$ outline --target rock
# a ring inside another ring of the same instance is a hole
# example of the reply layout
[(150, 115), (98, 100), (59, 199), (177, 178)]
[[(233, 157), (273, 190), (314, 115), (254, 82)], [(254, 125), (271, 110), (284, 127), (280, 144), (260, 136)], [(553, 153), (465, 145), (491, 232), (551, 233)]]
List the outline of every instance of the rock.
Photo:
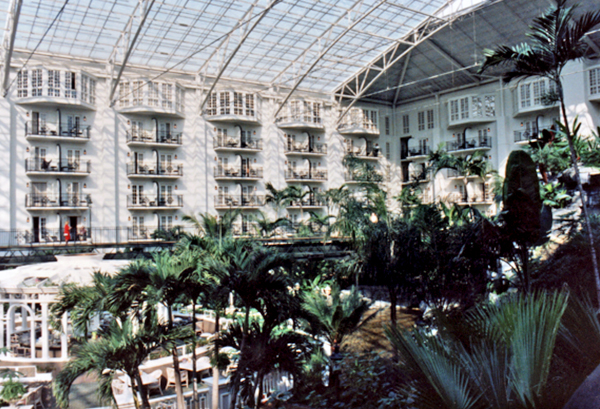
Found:
[(586, 379), (575, 392), (571, 397), (563, 409), (596, 409), (600, 408), (600, 364)]

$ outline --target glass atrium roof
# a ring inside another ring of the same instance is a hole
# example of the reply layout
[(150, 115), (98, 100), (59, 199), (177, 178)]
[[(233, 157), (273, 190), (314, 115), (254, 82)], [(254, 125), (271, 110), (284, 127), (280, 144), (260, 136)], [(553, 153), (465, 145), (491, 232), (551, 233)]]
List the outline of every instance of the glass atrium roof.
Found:
[(478, 4), (481, 0), (180, 0), (4, 0), (1, 4), (0, 16), (7, 22), (3, 29), (4, 49), (10, 36), (10, 13), (21, 2), (14, 49), (21, 51), (82, 57), (101, 62), (113, 61), (120, 66), (128, 55), (127, 65), (197, 73), (210, 77), (221, 75), (226, 78), (292, 88), (301, 79), (300, 88), (322, 92), (331, 92), (343, 82), (357, 73), (367, 64), (377, 59), (394, 44), (411, 41), (412, 34), (425, 25), (442, 22)]

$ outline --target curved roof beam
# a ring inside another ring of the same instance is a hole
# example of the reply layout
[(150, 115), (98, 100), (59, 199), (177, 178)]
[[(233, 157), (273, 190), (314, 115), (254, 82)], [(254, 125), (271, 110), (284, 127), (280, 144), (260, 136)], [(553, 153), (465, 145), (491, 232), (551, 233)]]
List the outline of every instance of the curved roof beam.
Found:
[(300, 61), (304, 61), (314, 46), (319, 44), (321, 40), (326, 37), (328, 41), (333, 31), (341, 21), (345, 19), (348, 15), (352, 11), (363, 3), (363, 0), (356, 0), (354, 4), (348, 9), (335, 21), (331, 24), (329, 28), (322, 33), (319, 38), (315, 39), (305, 50), (304, 52), (291, 62), (282, 70), (275, 76), (271, 82), (271, 86), (275, 85), (283, 75), (297, 63)]
[[(236, 30), (231, 30), (227, 35), (213, 51), (203, 64), (198, 70), (198, 73), (201, 74), (204, 69), (206, 69), (213, 58), (225, 45), (225, 49), (229, 41), (231, 37), (232, 37)], [(248, 9), (245, 14), (241, 17), (237, 26), (241, 28), (243, 25), (247, 24), (247, 20), (251, 16), (254, 9), (257, 5), (260, 0), (256, 0)]]
[[(419, 28), (420, 34), (420, 38), (412, 45), (395, 57), (395, 55), (398, 50), (399, 44), (396, 44), (392, 50), (388, 50), (385, 55), (390, 54), (390, 59), (385, 58), (383, 62), (383, 66), (367, 67), (363, 74), (362, 83), (359, 84), (358, 74), (355, 78), (357, 86), (357, 90), (350, 90), (353, 95), (344, 95), (344, 89), (349, 83), (344, 84), (339, 93), (340, 101), (344, 98), (352, 98), (351, 102), (344, 110), (338, 119), (338, 125), (352, 107), (381, 76), (386, 73), (388, 69), (394, 65), (403, 58), (407, 56), (410, 52), (445, 27), (451, 23), (450, 19), (427, 32), (427, 26), (433, 19), (429, 19), (425, 27)], [(378, 71), (378, 72), (367, 84), (367, 78), (372, 71)]]
[[(111, 91), (109, 96), (110, 106), (114, 106), (115, 101), (113, 98), (123, 72), (127, 64), (129, 58), (134, 48), (140, 33), (149, 14), (156, 0), (143, 0), (147, 3), (151, 3), (147, 5), (147, 6), (141, 21), (137, 29), (133, 39), (130, 44), (129, 44), (122, 62), (118, 73), (112, 85)], [(140, 5), (141, 1), (137, 4)], [(132, 19), (129, 20), (132, 22)]]
[(373, 6), (366, 12), (363, 14), (334, 39), (317, 57), (310, 66), (304, 73), (295, 83), (278, 108), (273, 117), (277, 117), (278, 114), (285, 105), (293, 93), (298, 87), (302, 81), (306, 78), (316, 65), (327, 53), (336, 43), (340, 41), (342, 37), (346, 35), (354, 27), (367, 17), (379, 7), (388, 0), (381, 0)]
[(11, 10), (7, 20), (7, 29), (3, 43), (4, 61), (2, 77), (2, 87), (4, 98), (7, 95), (9, 86), (9, 79), (10, 67), (18, 23), (22, 4), (22, 0), (13, 0)]
[(222, 75), (231, 61), (246, 39), (255, 28), (271, 9), (278, 3), (283, 0), (273, 0), (265, 9), (260, 16), (255, 22), (247, 31), (241, 39), (236, 47), (227, 59), (220, 70), (207, 93), (200, 107), (200, 112), (201, 114), (207, 101), (219, 80)]

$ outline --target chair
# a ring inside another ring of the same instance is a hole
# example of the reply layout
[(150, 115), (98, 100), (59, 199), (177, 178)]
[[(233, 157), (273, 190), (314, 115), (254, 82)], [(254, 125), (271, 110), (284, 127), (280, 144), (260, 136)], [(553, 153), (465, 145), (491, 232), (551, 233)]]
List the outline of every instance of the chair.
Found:
[(158, 389), (161, 395), (163, 395), (163, 392), (161, 387), (162, 371), (158, 369), (148, 374), (147, 375), (155, 379), (157, 381), (147, 384), (148, 391), (155, 389)]
[[(169, 388), (171, 385), (175, 387), (175, 372), (174, 368), (167, 368), (167, 384), (165, 388)], [(181, 383), (185, 383), (186, 387), (190, 386), (189, 385), (189, 382), (188, 375), (187, 371), (180, 371)]]

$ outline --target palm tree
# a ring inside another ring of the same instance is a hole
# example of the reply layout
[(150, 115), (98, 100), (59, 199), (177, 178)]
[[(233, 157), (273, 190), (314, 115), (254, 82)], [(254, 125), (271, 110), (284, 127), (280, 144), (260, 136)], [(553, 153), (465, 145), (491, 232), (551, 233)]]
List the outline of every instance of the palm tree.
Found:
[(270, 181), (265, 184), (266, 193), (265, 202), (273, 207), (276, 213), (276, 217), (279, 218), (280, 214), (281, 207), (285, 205), (287, 199), (287, 195), (284, 189), (279, 190), (274, 187)]
[(558, 0), (555, 6), (551, 6), (547, 11), (532, 21), (528, 35), (530, 42), (517, 45), (512, 47), (506, 46), (499, 46), (494, 50), (484, 49), (485, 59), (481, 67), (480, 73), (493, 66), (508, 66), (509, 70), (503, 75), (504, 82), (509, 82), (514, 79), (518, 79), (537, 76), (548, 78), (556, 87), (556, 96), (550, 96), (559, 101), (563, 122), (564, 131), (568, 141), (572, 165), (575, 171), (577, 186), (581, 199), (583, 216), (585, 220), (597, 290), (597, 301), (600, 306), (600, 275), (591, 224), (580, 176), (573, 134), (569, 126), (564, 98), (564, 92), (561, 78), (562, 70), (568, 62), (583, 59), (586, 50), (585, 35), (600, 23), (600, 11), (586, 12), (575, 18), (575, 6), (567, 7), (566, 0)]
[(293, 203), (298, 203), (300, 210), (300, 219), (302, 222), (303, 216), (303, 202), (306, 197), (312, 194), (312, 192), (310, 189), (306, 190), (301, 187), (295, 185), (291, 185), (284, 188), (283, 193), (285, 198), (285, 202), (288, 206)]
[(253, 214), (252, 220), (255, 224), (254, 223), (254, 227), (258, 236), (264, 238), (268, 238), (273, 236), (278, 228), (283, 227), (289, 226), (290, 222), (288, 218), (279, 218), (273, 221), (269, 219), (267, 215), (263, 212), (259, 211), (257, 216)]
[(458, 156), (450, 154), (442, 150), (438, 149), (438, 151), (431, 153), (429, 157), (430, 166), (433, 170), (434, 176), (442, 169), (451, 169), (455, 171), (462, 177), (465, 190), (465, 202), (468, 202), (468, 178), (472, 176), (476, 176), (480, 178), (485, 182), (486, 178), (494, 172), (486, 158), (484, 151), (475, 151), (472, 155)]
[[(112, 296), (113, 301), (119, 300), (123, 303), (129, 303), (146, 316), (150, 316), (156, 313), (156, 305), (162, 305), (167, 311), (167, 320), (166, 327), (168, 331), (173, 331), (173, 306), (184, 292), (185, 288), (185, 282), (195, 269), (194, 261), (187, 258), (175, 257), (167, 252), (154, 254), (153, 263), (147, 263), (144, 268), (126, 268), (116, 277), (115, 290)], [(178, 409), (185, 409), (180, 376), (178, 352), (175, 345), (171, 345), (171, 351), (175, 376)]]
[(242, 212), (238, 209), (225, 211), (221, 218), (215, 216), (207, 213), (199, 215), (199, 218), (194, 215), (183, 215), (182, 220), (190, 223), (194, 226), (198, 233), (207, 236), (218, 239), (229, 236), (233, 234), (233, 225), (235, 220)]
[(352, 287), (348, 293), (342, 294), (340, 287), (336, 284), (331, 286), (331, 292), (329, 296), (324, 294), (322, 289), (318, 287), (313, 288), (305, 292), (302, 296), (302, 308), (306, 312), (309, 325), (314, 334), (323, 336), (329, 343), (332, 347), (341, 345), (345, 337), (357, 328), (361, 320), (363, 315), (369, 308), (370, 302), (363, 298), (356, 288)]
[(123, 371), (129, 376), (135, 407), (140, 409), (140, 403), (138, 399), (138, 391), (142, 399), (142, 407), (146, 409), (150, 408), (147, 391), (142, 382), (139, 367), (151, 352), (167, 341), (171, 343), (180, 335), (176, 332), (166, 333), (161, 331), (156, 325), (148, 326), (139, 326), (130, 319), (118, 322), (114, 320), (101, 337), (95, 340), (86, 340), (80, 347), (76, 349), (73, 358), (56, 376), (53, 385), (53, 393), (59, 406), (65, 408), (69, 406), (69, 394), (71, 386), (76, 379), (81, 375), (92, 372), (96, 375), (99, 381), (98, 393), (104, 398), (112, 396), (111, 384), (116, 371)]

